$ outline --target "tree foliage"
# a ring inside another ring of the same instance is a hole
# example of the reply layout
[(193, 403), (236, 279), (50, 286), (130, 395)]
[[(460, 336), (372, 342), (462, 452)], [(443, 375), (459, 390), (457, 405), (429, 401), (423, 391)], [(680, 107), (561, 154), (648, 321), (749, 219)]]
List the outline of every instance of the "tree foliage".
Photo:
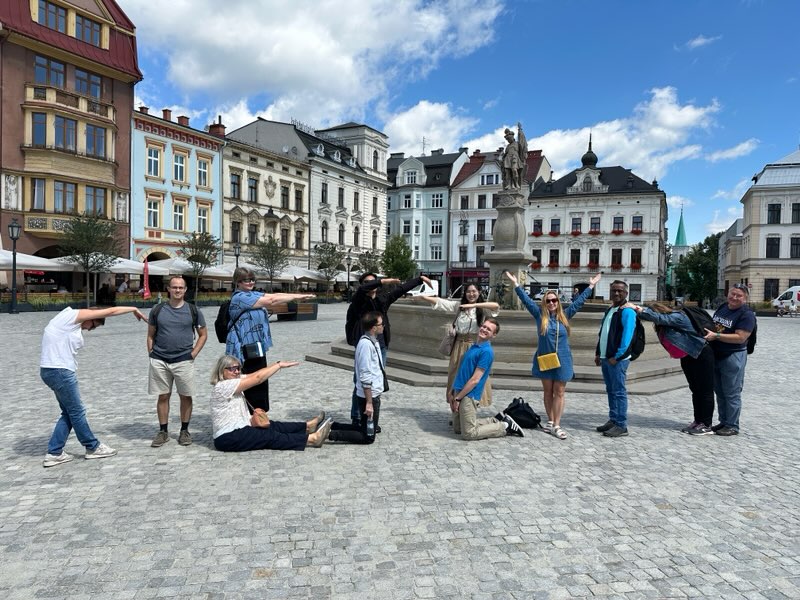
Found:
[(366, 250), (360, 254), (358, 258), (357, 269), (363, 272), (379, 273), (382, 269), (383, 253), (377, 250)]
[(688, 295), (692, 300), (702, 304), (704, 300), (712, 300), (718, 295), (718, 253), (720, 233), (708, 236), (703, 242), (694, 245), (688, 253), (675, 266), (673, 271), (675, 278), (675, 286), (678, 295)]
[(191, 273), (195, 280), (195, 296), (197, 293), (199, 280), (206, 268), (207, 268), (216, 262), (221, 246), (219, 239), (207, 232), (193, 232), (188, 234), (181, 242), (181, 249), (183, 253), (183, 258), (191, 264)]
[(284, 271), (289, 265), (289, 250), (281, 246), (274, 237), (270, 237), (262, 240), (251, 246), (251, 262), (266, 274), (270, 282), (270, 291), (271, 291), (274, 278)]
[(345, 251), (336, 244), (329, 242), (323, 242), (314, 247), (313, 255), (317, 270), (322, 273), (329, 282), (332, 283), (337, 274), (343, 271), (343, 262), (346, 255)]
[(412, 258), (412, 250), (401, 235), (394, 235), (388, 240), (383, 255), (382, 263), (384, 272), (387, 276), (404, 280), (411, 278), (417, 270), (418, 266)]
[(122, 244), (118, 237), (115, 223), (96, 213), (85, 213), (72, 219), (64, 226), (63, 235), (60, 245), (65, 254), (63, 261), (78, 265), (85, 274), (86, 306), (90, 306), (90, 273), (107, 272), (121, 254)]

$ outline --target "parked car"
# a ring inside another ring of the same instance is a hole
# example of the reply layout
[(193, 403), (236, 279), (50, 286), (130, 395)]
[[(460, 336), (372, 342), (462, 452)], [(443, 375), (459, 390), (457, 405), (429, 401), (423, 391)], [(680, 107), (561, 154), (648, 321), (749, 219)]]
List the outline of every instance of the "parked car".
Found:
[(431, 281), (431, 286), (426, 285), (428, 284), (423, 283), (410, 290), (405, 295), (405, 297), (424, 296), (433, 296), (435, 297), (439, 295), (439, 283), (436, 279)]

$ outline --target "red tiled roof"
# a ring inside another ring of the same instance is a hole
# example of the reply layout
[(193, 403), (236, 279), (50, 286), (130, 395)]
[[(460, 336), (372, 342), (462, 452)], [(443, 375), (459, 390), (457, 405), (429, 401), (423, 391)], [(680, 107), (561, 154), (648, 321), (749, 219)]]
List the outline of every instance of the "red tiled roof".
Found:
[(478, 171), (483, 164), (486, 158), (486, 154), (478, 154), (474, 153), (470, 156), (470, 160), (464, 164), (453, 182), (452, 186), (454, 187), (459, 185), (469, 177)]
[(534, 183), (534, 179), (539, 171), (543, 161), (542, 150), (529, 150), (527, 158), (526, 181), (529, 183)]
[[(29, 0), (3, 0), (0, 4), (0, 21), (5, 29), (56, 47), (72, 54), (128, 74), (137, 81), (142, 79), (142, 74), (138, 68), (136, 41), (135, 35), (128, 35), (113, 28), (110, 31), (108, 51), (38, 24), (31, 19)], [(134, 26), (114, 0), (101, 0), (118, 25), (127, 29), (134, 30)]]

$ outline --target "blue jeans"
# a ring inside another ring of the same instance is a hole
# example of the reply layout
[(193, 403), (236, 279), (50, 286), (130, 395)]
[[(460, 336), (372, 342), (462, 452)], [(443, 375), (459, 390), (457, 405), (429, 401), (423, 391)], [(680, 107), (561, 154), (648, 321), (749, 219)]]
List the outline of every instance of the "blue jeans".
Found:
[(714, 373), (714, 389), (716, 394), (719, 420), (722, 425), (739, 431), (739, 421), (741, 410), (741, 394), (743, 386), (747, 355), (747, 351), (739, 351), (722, 358), (716, 357)]
[(613, 422), (621, 428), (627, 428), (627, 416), (628, 402), (626, 386), (626, 373), (631, 360), (625, 360), (618, 362), (614, 365), (610, 364), (607, 359), (601, 359), (601, 368), (606, 388), (609, 407), (609, 420)]
[[(355, 385), (356, 381), (356, 376), (354, 371), (353, 379), (354, 387), (351, 398), (351, 420), (353, 424), (357, 425), (360, 423), (360, 419), (359, 398), (357, 394)], [(388, 350), (384, 345), (381, 350), (382, 363), (385, 369)]]
[(86, 411), (81, 401), (76, 373), (67, 369), (41, 368), (40, 373), (41, 379), (55, 394), (61, 409), (61, 415), (56, 424), (48, 444), (48, 454), (60, 455), (73, 428), (80, 443), (89, 451), (95, 450), (100, 443), (96, 438), (90, 428), (86, 416)]

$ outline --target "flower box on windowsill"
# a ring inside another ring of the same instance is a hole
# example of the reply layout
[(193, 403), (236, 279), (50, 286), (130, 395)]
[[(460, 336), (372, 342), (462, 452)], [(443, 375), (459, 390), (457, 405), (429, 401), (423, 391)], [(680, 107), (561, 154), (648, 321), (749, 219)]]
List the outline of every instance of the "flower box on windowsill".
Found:
[(611, 231), (612, 234), (617, 235), (621, 235), (623, 232), (623, 230), (619, 229), (615, 229)]
[(570, 270), (576, 271), (580, 269), (580, 264), (578, 263), (570, 263), (569, 266)]
[(631, 271), (635, 271), (636, 272), (641, 271), (642, 265), (639, 263), (631, 263), (630, 268)]
[(621, 271), (623, 267), (623, 265), (621, 264), (611, 264), (610, 267), (612, 271)]
[(582, 232), (579, 230), (573, 230), (571, 233), (571, 235), (577, 237), (577, 236), (581, 235)]
[(587, 233), (590, 235), (600, 235), (600, 230), (591, 230)]
[(560, 232), (556, 231), (550, 231), (548, 235), (552, 237), (556, 237), (560, 235)]
[(538, 263), (531, 263), (529, 266), (530, 270), (537, 271), (541, 270), (542, 266), (541, 267), (541, 263), (536, 262)]
[(599, 263), (591, 263), (591, 262), (587, 264), (587, 268), (590, 270), (594, 271), (595, 270), (599, 270)]
[(641, 235), (642, 233), (642, 229), (632, 229), (631, 232), (634, 235)]
[(558, 269), (559, 267), (559, 263), (555, 262), (552, 262), (548, 263), (548, 268), (551, 269)]
[(530, 233), (530, 236), (535, 237), (539, 237), (543, 235), (543, 232), (539, 231), (534, 231)]

